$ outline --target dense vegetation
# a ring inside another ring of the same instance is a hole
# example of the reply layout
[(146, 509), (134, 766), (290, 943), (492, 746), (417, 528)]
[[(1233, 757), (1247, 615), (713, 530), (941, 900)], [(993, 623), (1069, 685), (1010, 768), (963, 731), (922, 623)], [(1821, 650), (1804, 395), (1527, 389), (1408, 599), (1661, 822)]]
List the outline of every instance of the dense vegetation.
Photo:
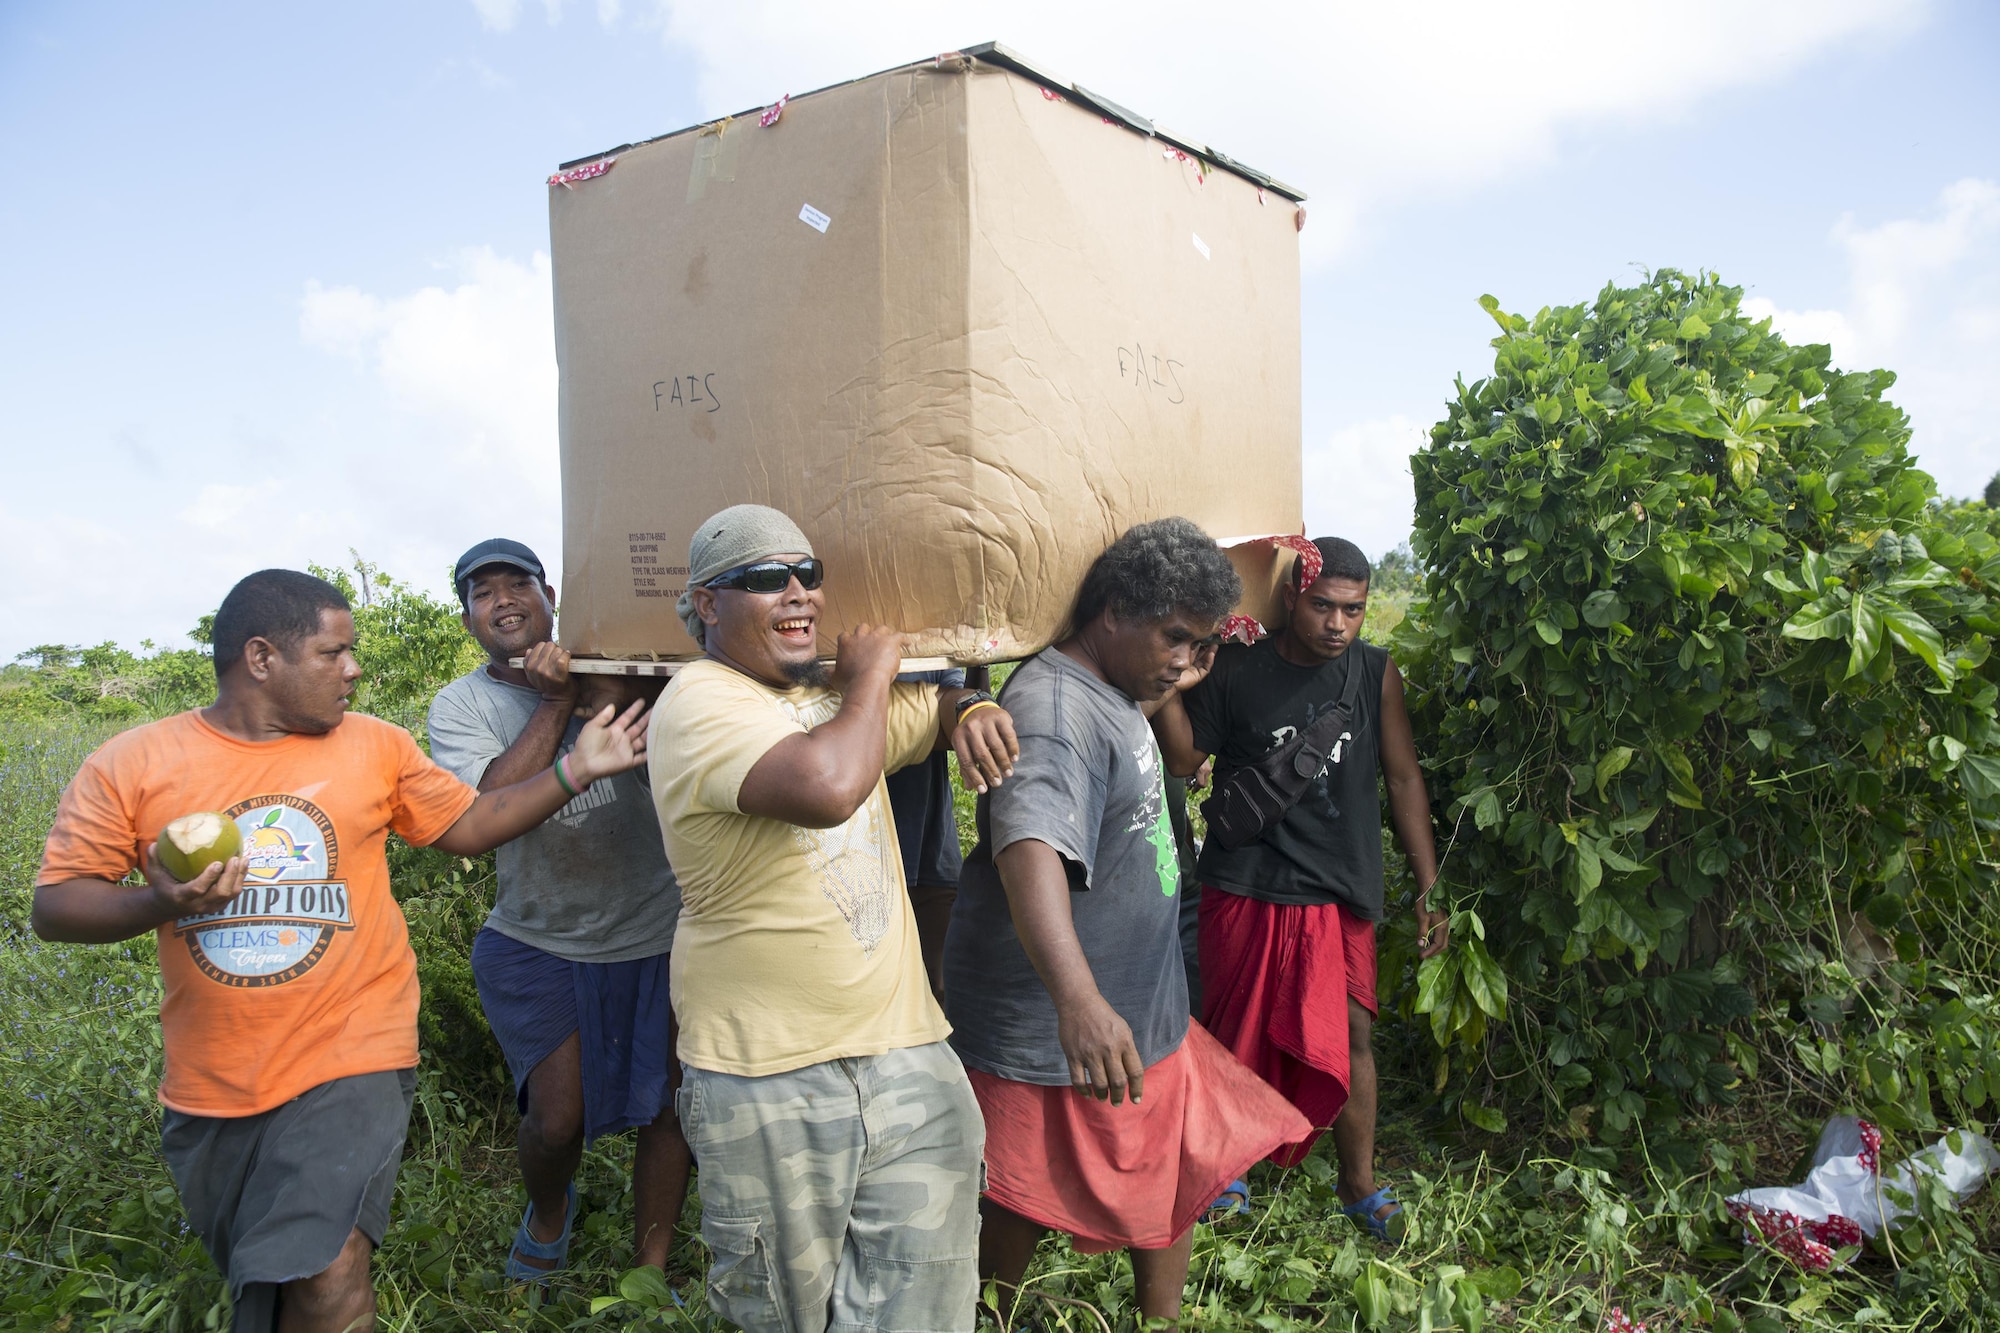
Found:
[[(1738, 288), (1666, 271), (1637, 286), (1526, 319), (1485, 303), (1500, 327), (1493, 376), (1459, 390), (1414, 466), (1423, 593), (1395, 640), (1452, 846), (1443, 877), (1462, 914), (1459, 948), (1420, 968), (1411, 1010), (1428, 1018), (1442, 1103), (1474, 1127), (1499, 1132), (1510, 1110), (1567, 1139), (1624, 1148), (1646, 1134), (1693, 1162), (1687, 1115), (1747, 1097), (1783, 1096), (1854, 1107), (1892, 1132), (1980, 1124), (2000, 1094), (2000, 931), (1991, 908), (2000, 853), (2000, 660), (2000, 542), (1984, 506), (1944, 506), (1908, 451), (1908, 419), (1884, 397), (1893, 375), (1832, 370), (1826, 346), (1795, 347), (1740, 312)], [(1973, 1261), (1970, 1233), (1940, 1215), (1954, 1258), (1934, 1272), (1963, 1310), (1999, 1318), (1991, 1260)]]
[[(1846, 375), (1739, 318), (1734, 290), (1666, 273), (1642, 287), (1527, 320), (1501, 314), (1494, 376), (1462, 390), (1416, 465), (1422, 522), (1411, 546), (1377, 568), (1373, 637), (1394, 628), (1436, 794), (1456, 946), (1419, 970), (1406, 913), (1383, 929), (1383, 1171), (1411, 1206), (1414, 1234), (1402, 1251), (1377, 1250), (1337, 1214), (1328, 1146), (1288, 1173), (1259, 1168), (1253, 1221), (1197, 1234), (1189, 1323), (1213, 1329), (1598, 1327), (1615, 1308), (1662, 1329), (1975, 1328), (1995, 1321), (2000, 1208), (1988, 1193), (1957, 1214), (1932, 1197), (1894, 1251), (1820, 1277), (1741, 1244), (1719, 1201), (1744, 1185), (1790, 1182), (1826, 1113), (1860, 1109), (1891, 1127), (1892, 1156), (1940, 1124), (1979, 1125), (2000, 1089), (1995, 1053), (1994, 778), (1994, 515), (1988, 506), (1935, 504), (1880, 375)], [(219, 1280), (189, 1234), (157, 1150), (158, 986), (150, 938), (104, 949), (40, 945), (24, 932), (29, 887), (62, 784), (104, 735), (213, 697), (202, 649), (50, 646), (0, 670), (0, 1108), (9, 1151), (0, 1191), (0, 1329), (199, 1329), (227, 1324)], [(492, 895), (492, 865), (392, 843), (392, 872), (421, 963), (425, 1060), (391, 1231), (377, 1267), (390, 1328), (705, 1327), (699, 1242), (685, 1239), (668, 1272), (690, 1308), (675, 1312), (656, 1278), (626, 1272), (629, 1140), (605, 1141), (585, 1157), (573, 1268), (547, 1297), (498, 1277), (522, 1198), (513, 1170), (511, 1096), (471, 985), (467, 951)], [(358, 563), (334, 576), (356, 597), (365, 709), (421, 732), (429, 695), (479, 659), (449, 606)], [(1033, 1271), (1035, 1318), (1080, 1331), (1129, 1322), (1130, 1267), (1049, 1243)]]

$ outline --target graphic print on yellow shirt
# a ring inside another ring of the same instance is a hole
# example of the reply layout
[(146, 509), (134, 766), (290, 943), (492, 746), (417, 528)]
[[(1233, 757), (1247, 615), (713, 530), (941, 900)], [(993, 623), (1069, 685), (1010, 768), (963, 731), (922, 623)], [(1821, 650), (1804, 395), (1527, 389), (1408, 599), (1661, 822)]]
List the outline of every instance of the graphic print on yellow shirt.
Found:
[[(754, 1077), (941, 1040), (949, 1033), (924, 973), (885, 784), (879, 780), (854, 814), (840, 826), (816, 830), (742, 812), (737, 799), (748, 771), (776, 745), (825, 723), (838, 714), (842, 697), (820, 686), (777, 689), (713, 661), (698, 661), (681, 670), (655, 707), (649, 745), (655, 802), (668, 855), (684, 894), (671, 966), (682, 1059), (696, 1068)], [(885, 769), (894, 770), (929, 754), (937, 734), (937, 687), (900, 683), (892, 687), (885, 725)]]
[[(871, 796), (845, 824), (827, 830), (792, 826), (793, 836), (813, 874), (819, 878), (821, 892), (839, 911), (865, 955), (872, 956), (888, 931), (890, 902), (890, 857), (901, 858), (892, 828)], [(777, 699), (778, 711), (808, 731), (837, 715), (841, 697), (823, 693), (805, 700)]]
[(299, 796), (272, 793), (243, 801), (221, 812), (237, 824), (242, 840), (245, 874), (243, 892), (218, 912), (176, 920), (172, 931), (184, 942), (201, 974), (226, 985), (252, 987), (279, 986), (309, 971), (324, 958), (337, 932), (354, 928), (347, 883), (339, 877), (339, 847), (332, 821), (316, 804)]

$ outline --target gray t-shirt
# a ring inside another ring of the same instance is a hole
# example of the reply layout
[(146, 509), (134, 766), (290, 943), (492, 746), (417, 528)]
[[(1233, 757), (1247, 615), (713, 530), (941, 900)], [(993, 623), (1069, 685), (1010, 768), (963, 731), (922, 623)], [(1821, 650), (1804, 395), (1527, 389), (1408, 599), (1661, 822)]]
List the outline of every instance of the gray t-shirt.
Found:
[[(503, 935), (572, 961), (598, 963), (626, 961), (670, 953), (680, 909), (680, 890), (665, 855), (645, 767), (596, 782), (540, 826), (497, 849), (497, 900), (485, 924)], [(524, 730), (541, 700), (536, 690), (495, 680), (483, 666), (443, 687), (432, 701), (428, 722), (433, 759), (468, 783), (476, 785), (488, 767)], [(584, 722), (573, 717), (558, 754), (572, 749)]]
[(1031, 839), (1050, 844), (1065, 860), (1075, 931), (1101, 994), (1130, 1025), (1142, 1063), (1149, 1068), (1179, 1048), (1189, 1019), (1185, 976), (1178, 940), (1179, 861), (1166, 804), (1163, 767), (1152, 732), (1137, 703), (1052, 647), (1016, 669), (1001, 696), (1019, 735), (1021, 753), (1012, 777), (977, 801), (978, 843), (962, 871), (944, 956), (945, 994), (953, 1044), (966, 1065), (1015, 1081), (1054, 1086), (1070, 1083), (1052, 999), (1021, 946), (994, 858), (1012, 844)]

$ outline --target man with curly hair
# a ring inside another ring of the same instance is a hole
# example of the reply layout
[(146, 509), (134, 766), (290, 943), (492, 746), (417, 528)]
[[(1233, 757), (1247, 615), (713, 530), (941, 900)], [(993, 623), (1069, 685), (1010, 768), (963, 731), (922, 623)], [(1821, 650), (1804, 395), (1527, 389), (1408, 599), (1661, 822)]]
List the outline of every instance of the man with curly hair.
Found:
[(999, 1281), (1003, 1325), (1033, 1251), (1046, 1228), (1067, 1232), (1084, 1253), (1130, 1248), (1142, 1317), (1179, 1318), (1193, 1224), (1226, 1184), (1264, 1154), (1309, 1132), (1304, 1118), (1190, 1019), (1179, 935), (1180, 867), (1159, 753), (1145, 709), (1170, 694), (1242, 591), (1230, 562), (1193, 522), (1172, 518), (1132, 527), (1099, 557), (1083, 581), (1069, 636), (1016, 669), (1002, 696), (1020, 734), (1021, 756), (1010, 779), (977, 799), (978, 844), (965, 864), (945, 952), (945, 997), (958, 1049), (986, 1119), (987, 1185), (981, 1207), (980, 1276)]

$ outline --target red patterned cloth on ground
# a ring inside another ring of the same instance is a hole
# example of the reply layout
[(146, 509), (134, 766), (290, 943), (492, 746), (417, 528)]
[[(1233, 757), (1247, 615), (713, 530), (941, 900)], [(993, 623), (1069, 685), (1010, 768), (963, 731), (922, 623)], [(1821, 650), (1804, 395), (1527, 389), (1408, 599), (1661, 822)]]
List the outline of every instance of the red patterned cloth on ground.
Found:
[(1075, 1250), (1092, 1254), (1126, 1248), (1165, 1249), (1188, 1229), (1228, 1185), (1275, 1146), (1296, 1139), (1310, 1128), (1296, 1110), (1234, 1058), (1198, 1024), (1191, 1022), (1180, 1048), (1145, 1070), (1142, 1101), (1113, 1106), (1069, 1088), (1014, 1082), (975, 1069), (968, 1072), (986, 1122), (987, 1198), (1020, 1216), (1071, 1235)]
[(1312, 1127), (1308, 1134), (1269, 1154), (1274, 1165), (1291, 1166), (1304, 1159), (1347, 1102), (1350, 1083), (1348, 995), (1375, 1014), (1375, 926), (1338, 905), (1308, 906), (1270, 904), (1205, 885), (1200, 903), (1199, 962), (1207, 1028), (1245, 1065), (1287, 1098)]

